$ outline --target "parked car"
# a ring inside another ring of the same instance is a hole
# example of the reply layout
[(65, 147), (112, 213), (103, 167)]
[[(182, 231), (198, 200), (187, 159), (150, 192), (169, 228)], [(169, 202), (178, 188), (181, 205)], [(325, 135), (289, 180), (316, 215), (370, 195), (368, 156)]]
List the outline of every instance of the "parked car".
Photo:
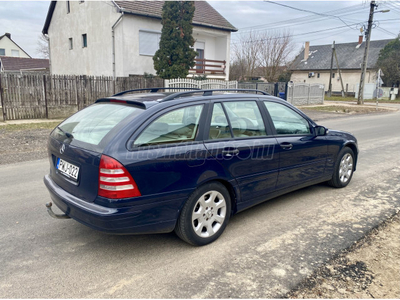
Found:
[(172, 92), (165, 88), (155, 88), (146, 93), (141, 90), (126, 91), (111, 97), (99, 99), (95, 103), (66, 119), (51, 132), (48, 144), (50, 173), (43, 178), (52, 199), (64, 214), (55, 215), (51, 209), (51, 202), (46, 205), (50, 214), (57, 218), (72, 218), (92, 228), (113, 234), (136, 234), (159, 233), (175, 231), (180, 238), (193, 245), (204, 245), (213, 242), (222, 234), (232, 215), (267, 200), (303, 187), (327, 181), (333, 187), (341, 188), (348, 185), (356, 168), (358, 150), (356, 137), (348, 133), (328, 129), (315, 123), (299, 110), (284, 100), (259, 91), (227, 90), (197, 90)]

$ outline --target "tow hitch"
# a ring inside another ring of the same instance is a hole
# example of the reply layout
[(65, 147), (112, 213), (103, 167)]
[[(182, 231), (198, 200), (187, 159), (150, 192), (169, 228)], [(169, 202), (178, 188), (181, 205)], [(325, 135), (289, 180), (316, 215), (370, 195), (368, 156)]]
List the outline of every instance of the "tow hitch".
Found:
[(51, 206), (52, 208), (52, 202), (49, 202), (45, 204), (47, 208), (47, 212), (48, 212), (50, 216), (56, 219), (70, 219), (70, 217), (65, 214), (56, 214), (53, 212)]

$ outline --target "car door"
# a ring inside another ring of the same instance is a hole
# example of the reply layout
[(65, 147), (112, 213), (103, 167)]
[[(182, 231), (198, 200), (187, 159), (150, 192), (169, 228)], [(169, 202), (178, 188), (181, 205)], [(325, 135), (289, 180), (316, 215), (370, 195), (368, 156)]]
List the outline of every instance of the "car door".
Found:
[(266, 127), (260, 111), (258, 101), (254, 100), (238, 100), (236, 101), (228, 101), (214, 102), (212, 106), (212, 112), (210, 113), (208, 122), (209, 128), (205, 128), (204, 144), (210, 153), (237, 181), (240, 189), (241, 197), (241, 202), (251, 201), (258, 202), (264, 198), (266, 198), (266, 194), (274, 191), (278, 173), (279, 160), (276, 153), (277, 141), (269, 132), (270, 129)]
[(275, 136), (278, 142), (279, 160), (279, 174), (276, 189), (278, 190), (295, 186), (317, 179), (323, 176), (327, 158), (327, 144), (325, 136), (315, 136), (313, 127), (307, 119), (290, 107), (278, 102), (268, 101), (263, 101), (275, 130)]

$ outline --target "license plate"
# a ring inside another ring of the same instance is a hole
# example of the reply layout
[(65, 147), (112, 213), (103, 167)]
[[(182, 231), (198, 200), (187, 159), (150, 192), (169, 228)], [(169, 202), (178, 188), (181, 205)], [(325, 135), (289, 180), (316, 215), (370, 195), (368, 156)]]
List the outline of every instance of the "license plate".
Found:
[(68, 162), (60, 158), (58, 158), (56, 167), (58, 171), (64, 175), (69, 178), (72, 178), (73, 180), (77, 180), (79, 173), (79, 167)]

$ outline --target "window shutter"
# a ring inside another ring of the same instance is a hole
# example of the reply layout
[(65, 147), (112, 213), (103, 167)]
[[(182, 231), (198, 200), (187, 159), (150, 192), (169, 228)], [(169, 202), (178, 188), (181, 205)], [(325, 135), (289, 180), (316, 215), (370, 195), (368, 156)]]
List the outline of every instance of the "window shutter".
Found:
[(139, 54), (142, 55), (152, 55), (152, 57), (159, 48), (159, 43), (161, 35), (161, 33), (145, 31), (139, 31)]

